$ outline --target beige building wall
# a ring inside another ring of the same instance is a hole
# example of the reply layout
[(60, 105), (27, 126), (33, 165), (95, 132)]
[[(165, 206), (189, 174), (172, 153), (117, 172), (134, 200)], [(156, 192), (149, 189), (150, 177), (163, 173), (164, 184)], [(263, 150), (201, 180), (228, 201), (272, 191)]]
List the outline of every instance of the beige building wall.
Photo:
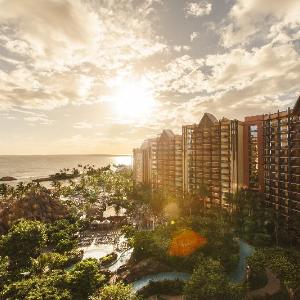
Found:
[(153, 190), (160, 191), (172, 194), (181, 193), (182, 191), (182, 139), (181, 135), (176, 135), (170, 130), (163, 130), (162, 134), (157, 138), (156, 153), (156, 175), (153, 179)]
[(133, 151), (133, 178), (136, 183), (142, 183), (143, 181), (143, 171), (144, 173), (143, 164), (143, 151), (139, 148), (135, 148)]
[(183, 186), (184, 192), (196, 193), (201, 185), (207, 186), (210, 192), (210, 198), (209, 200), (211, 204), (227, 206), (224, 200), (226, 193), (235, 193), (244, 185), (243, 180), (243, 123), (237, 120), (231, 120), (224, 118), (218, 121), (212, 114), (205, 113), (199, 124), (188, 125), (182, 127), (183, 137)]

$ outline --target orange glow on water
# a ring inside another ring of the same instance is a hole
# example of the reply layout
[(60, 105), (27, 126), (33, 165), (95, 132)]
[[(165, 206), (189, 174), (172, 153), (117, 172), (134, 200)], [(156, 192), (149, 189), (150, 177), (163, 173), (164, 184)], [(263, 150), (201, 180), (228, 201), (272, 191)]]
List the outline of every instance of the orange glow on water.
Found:
[(182, 232), (173, 237), (169, 249), (169, 255), (174, 256), (188, 256), (190, 255), (199, 248), (207, 243), (207, 239), (206, 238), (201, 236), (192, 230), (183, 230)]

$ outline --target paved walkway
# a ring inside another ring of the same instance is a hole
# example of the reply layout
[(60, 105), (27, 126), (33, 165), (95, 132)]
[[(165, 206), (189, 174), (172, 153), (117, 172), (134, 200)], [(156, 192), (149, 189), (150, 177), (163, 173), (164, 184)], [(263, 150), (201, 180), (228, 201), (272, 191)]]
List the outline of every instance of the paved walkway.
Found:
[[(169, 300), (184, 300), (184, 297), (182, 296), (174, 296), (160, 295), (160, 299)], [(147, 299), (149, 300), (156, 300), (159, 298), (156, 296), (152, 296)]]
[(279, 279), (278, 279), (274, 273), (273, 273), (268, 269), (266, 269), (266, 273), (268, 280), (267, 284), (262, 288), (249, 292), (247, 299), (255, 299), (255, 297), (269, 296), (275, 294), (280, 291), (281, 287)]

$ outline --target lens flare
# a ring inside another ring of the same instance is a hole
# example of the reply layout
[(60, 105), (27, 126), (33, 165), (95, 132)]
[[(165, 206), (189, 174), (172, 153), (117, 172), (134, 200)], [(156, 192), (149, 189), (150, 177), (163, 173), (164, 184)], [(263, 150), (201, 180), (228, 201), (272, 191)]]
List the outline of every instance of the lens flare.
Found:
[(207, 243), (207, 239), (206, 238), (201, 236), (197, 233), (192, 230), (187, 229), (182, 231), (178, 234), (174, 236), (170, 244), (169, 251), (169, 255), (172, 256), (188, 256)]

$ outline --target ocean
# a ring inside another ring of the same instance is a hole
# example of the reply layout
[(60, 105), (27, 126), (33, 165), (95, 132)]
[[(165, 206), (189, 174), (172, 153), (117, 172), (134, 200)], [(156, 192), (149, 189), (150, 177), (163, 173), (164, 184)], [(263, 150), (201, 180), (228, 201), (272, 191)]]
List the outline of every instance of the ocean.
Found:
[(98, 167), (106, 166), (109, 164), (122, 164), (131, 166), (133, 157), (124, 155), (119, 156), (105, 155), (35, 155), (1, 156), (0, 154), (0, 177), (9, 176), (15, 177), (19, 181), (29, 181), (37, 178), (46, 177), (57, 172), (62, 169), (67, 168), (71, 169), (76, 168), (78, 164), (85, 165), (89, 164)]

